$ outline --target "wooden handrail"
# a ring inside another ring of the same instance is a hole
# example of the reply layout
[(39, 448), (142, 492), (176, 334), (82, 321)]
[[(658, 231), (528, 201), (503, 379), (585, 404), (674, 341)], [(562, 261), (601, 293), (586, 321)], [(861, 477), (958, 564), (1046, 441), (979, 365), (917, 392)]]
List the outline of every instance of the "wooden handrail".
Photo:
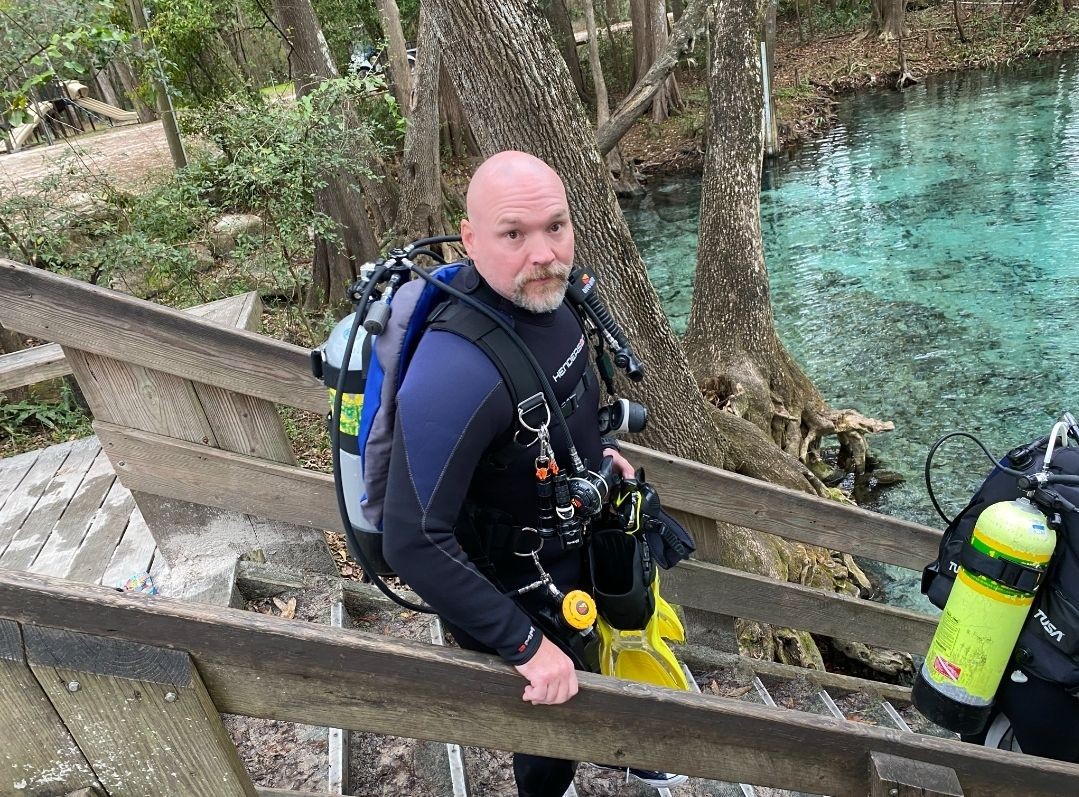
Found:
[(189, 652), (218, 711), (526, 752), (582, 760), (614, 760), (711, 778), (838, 795), (866, 795), (870, 752), (882, 753), (954, 769), (967, 794), (1048, 797), (1079, 792), (1079, 766), (790, 711), (780, 711), (723, 698), (670, 690), (580, 673), (581, 693), (562, 706), (537, 708), (521, 700), (522, 680), (508, 667), (490, 657), (357, 631), (336, 629), (253, 613), (122, 593), (31, 574), (0, 572), (0, 618), (87, 635), (84, 649), (93, 651), (96, 636)]
[[(0, 323), (25, 333), (214, 386), (321, 413), (326, 411), (325, 392), (309, 371), (308, 353), (304, 349), (247, 331), (228, 329), (196, 319), (181, 312), (0, 258)], [(639, 464), (645, 465), (650, 480), (660, 489), (667, 507), (918, 570), (935, 556), (941, 534), (933, 529), (794, 491), (640, 447), (627, 446)]]
[(325, 391), (310, 373), (308, 352), (299, 347), (245, 330), (228, 329), (177, 310), (0, 258), (0, 323), (7, 327), (52, 342), (279, 403), (322, 412), (326, 407)]
[[(129, 489), (173, 497), (193, 503), (225, 508), (304, 526), (333, 529), (340, 525), (332, 479), (329, 475), (97, 421), (94, 427), (120, 478)], [(921, 614), (705, 563), (693, 562), (663, 575), (664, 593), (685, 606), (923, 654), (927, 649), (935, 621)]]

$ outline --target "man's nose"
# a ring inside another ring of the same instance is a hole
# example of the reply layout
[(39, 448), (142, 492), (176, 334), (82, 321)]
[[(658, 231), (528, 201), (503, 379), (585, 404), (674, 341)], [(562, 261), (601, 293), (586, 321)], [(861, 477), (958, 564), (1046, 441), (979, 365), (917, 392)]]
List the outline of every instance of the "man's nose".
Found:
[(557, 259), (554, 248), (546, 236), (534, 236), (531, 243), (530, 258), (533, 263), (539, 265), (547, 265), (553, 262)]

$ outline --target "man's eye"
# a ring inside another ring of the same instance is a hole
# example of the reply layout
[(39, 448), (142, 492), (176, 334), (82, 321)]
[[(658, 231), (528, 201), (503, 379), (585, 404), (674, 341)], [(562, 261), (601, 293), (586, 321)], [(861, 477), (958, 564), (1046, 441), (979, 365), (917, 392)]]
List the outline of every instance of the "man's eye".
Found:
[(563, 222), (556, 222), (551, 224), (549, 228), (551, 232), (558, 232), (562, 230), (563, 226)]
[(506, 235), (510, 240), (515, 240), (519, 237), (519, 233), (514, 230), (512, 230), (506, 233)]

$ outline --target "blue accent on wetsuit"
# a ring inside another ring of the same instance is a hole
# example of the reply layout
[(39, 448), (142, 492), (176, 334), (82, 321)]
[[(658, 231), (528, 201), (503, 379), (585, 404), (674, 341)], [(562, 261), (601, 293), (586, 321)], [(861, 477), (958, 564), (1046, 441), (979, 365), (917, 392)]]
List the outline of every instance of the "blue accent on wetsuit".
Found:
[[(534, 462), (539, 446), (517, 446), (507, 464), (494, 464), (485, 458), (491, 448), (500, 448), (506, 432), (517, 420), (508, 389), (488, 356), (472, 342), (445, 330), (428, 330), (420, 340), (397, 397), (397, 412), (383, 518), (385, 557), (396, 573), (443, 617), (513, 665), (529, 661), (543, 637), (524, 610), (482, 575), (462, 548), (454, 532), (466, 503), (500, 513), (516, 526), (538, 526)], [(501, 299), (489, 303), (505, 316), (543, 367), (560, 403), (571, 395), (587, 368), (591, 371), (588, 342), (575, 313), (564, 304), (551, 313), (533, 314)], [(599, 383), (593, 373), (576, 411), (567, 420), (580, 456), (596, 466), (602, 454), (598, 426)], [(541, 560), (563, 592), (580, 587), (587, 569), (583, 551), (563, 552), (557, 540), (549, 540), (540, 552)], [(538, 573), (525, 559), (519, 572), (497, 573), (506, 591), (536, 580)], [(552, 421), (551, 436), (557, 462), (567, 468), (570, 462), (563, 434)], [(453, 284), (474, 288), (479, 276), (470, 269)]]

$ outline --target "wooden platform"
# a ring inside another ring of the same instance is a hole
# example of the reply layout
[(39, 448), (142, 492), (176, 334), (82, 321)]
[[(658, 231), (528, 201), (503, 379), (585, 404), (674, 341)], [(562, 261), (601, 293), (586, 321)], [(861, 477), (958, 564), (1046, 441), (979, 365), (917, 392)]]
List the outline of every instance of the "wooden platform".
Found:
[(96, 437), (90, 437), (0, 460), (0, 570), (19, 570), (116, 587), (132, 575), (145, 572), (158, 573), (166, 566), (132, 497), (117, 478)]

